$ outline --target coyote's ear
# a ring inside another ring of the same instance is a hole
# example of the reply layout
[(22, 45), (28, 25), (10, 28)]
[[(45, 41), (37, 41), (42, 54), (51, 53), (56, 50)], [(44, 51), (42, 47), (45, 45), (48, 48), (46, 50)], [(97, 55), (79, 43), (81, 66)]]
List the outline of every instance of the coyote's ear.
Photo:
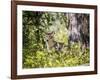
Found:
[(55, 33), (53, 30), (51, 34), (53, 36)]

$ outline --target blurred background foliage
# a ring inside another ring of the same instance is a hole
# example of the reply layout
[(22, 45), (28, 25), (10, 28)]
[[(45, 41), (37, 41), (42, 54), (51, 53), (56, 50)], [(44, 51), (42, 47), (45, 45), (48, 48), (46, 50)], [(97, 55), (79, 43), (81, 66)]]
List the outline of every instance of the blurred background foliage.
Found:
[(68, 17), (65, 17), (65, 13), (51, 12), (45, 12), (27, 11), (23, 11), (23, 68), (35, 68), (56, 67), (65, 67), (74, 66), (85, 65), (89, 65), (90, 58), (89, 53), (90, 52), (89, 48), (86, 48), (83, 52), (81, 49), (81, 44), (79, 43), (71, 44), (70, 48), (66, 47), (63, 47), (63, 50), (58, 52), (53, 49), (49, 52), (47, 51), (46, 44), (44, 38), (47, 32), (51, 32), (53, 31), (55, 32), (54, 36), (54, 40), (57, 42), (62, 43), (65, 45), (68, 45)]

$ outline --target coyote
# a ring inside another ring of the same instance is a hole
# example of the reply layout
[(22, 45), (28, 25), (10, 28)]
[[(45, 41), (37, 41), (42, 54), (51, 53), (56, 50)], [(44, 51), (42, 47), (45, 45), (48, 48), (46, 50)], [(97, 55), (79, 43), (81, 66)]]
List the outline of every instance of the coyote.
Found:
[(47, 32), (49, 33), (46, 33), (44, 40), (46, 44), (47, 51), (50, 52), (50, 50), (54, 49), (56, 51), (61, 51), (64, 46), (64, 43), (58, 42), (54, 40), (54, 34), (56, 33), (52, 32)]

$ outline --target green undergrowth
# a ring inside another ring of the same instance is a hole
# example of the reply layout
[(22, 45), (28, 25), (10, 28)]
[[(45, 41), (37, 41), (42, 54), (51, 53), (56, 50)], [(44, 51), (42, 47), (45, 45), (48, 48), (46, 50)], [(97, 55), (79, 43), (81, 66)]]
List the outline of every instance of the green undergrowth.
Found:
[(49, 52), (45, 50), (35, 50), (27, 49), (23, 49), (23, 68), (40, 68), (55, 67), (66, 67), (79, 66), (87, 64), (89, 65), (89, 56), (90, 58), (89, 54), (90, 50), (89, 52), (89, 48), (86, 48), (83, 52), (80, 48), (80, 45), (78, 44), (73, 44), (73, 46), (72, 44), (70, 48), (68, 48), (66, 47), (63, 51), (59, 51), (59, 52), (53, 50), (50, 52)]

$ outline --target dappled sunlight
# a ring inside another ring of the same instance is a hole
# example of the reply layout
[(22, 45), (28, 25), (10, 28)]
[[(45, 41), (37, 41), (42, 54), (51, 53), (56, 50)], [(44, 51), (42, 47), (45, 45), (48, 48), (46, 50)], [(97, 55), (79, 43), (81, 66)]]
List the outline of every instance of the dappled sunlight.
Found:
[(89, 16), (88, 14), (69, 13), (48, 12), (27, 11), (23, 11), (23, 64), (23, 68), (40, 68), (57, 67), (64, 67), (81, 66), (89, 66), (90, 60), (90, 56), (89, 39), (89, 19), (88, 20)]

